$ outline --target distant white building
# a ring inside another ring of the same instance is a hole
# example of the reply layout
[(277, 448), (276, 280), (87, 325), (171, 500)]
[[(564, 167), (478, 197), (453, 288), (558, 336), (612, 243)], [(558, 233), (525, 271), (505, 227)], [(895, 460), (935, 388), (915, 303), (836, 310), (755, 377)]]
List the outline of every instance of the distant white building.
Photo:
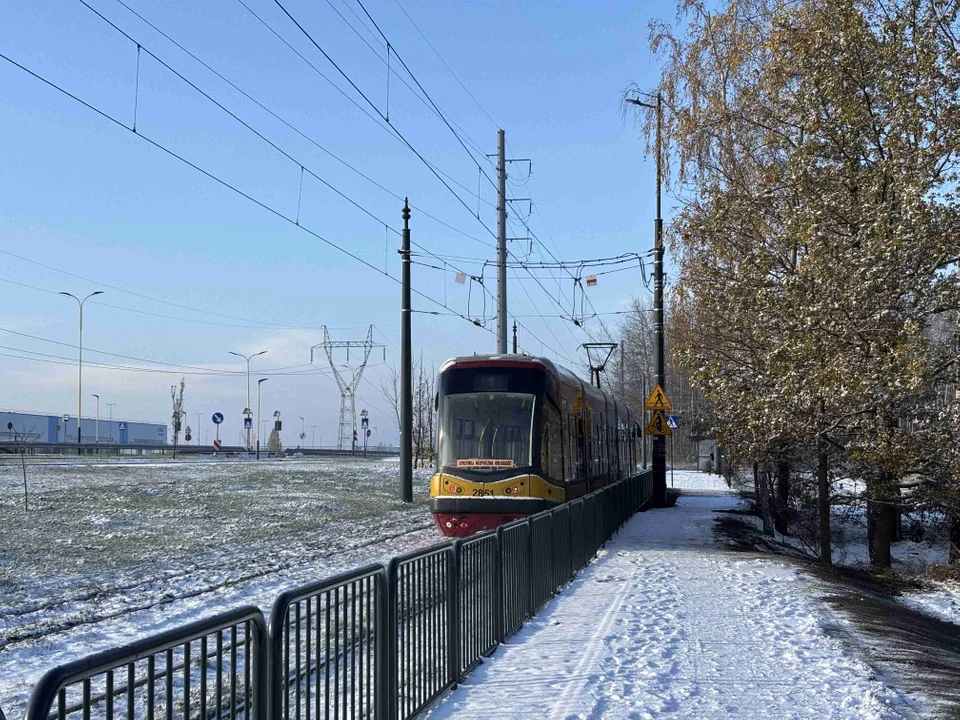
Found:
[[(62, 442), (77, 443), (77, 421), (76, 417), (0, 410), (0, 442), (26, 437), (29, 442), (50, 443)], [(148, 423), (117, 419), (111, 420), (101, 418), (98, 425), (97, 418), (83, 418), (80, 424), (81, 442), (85, 444), (99, 442), (103, 444), (161, 445), (167, 444), (168, 426), (164, 423)]]

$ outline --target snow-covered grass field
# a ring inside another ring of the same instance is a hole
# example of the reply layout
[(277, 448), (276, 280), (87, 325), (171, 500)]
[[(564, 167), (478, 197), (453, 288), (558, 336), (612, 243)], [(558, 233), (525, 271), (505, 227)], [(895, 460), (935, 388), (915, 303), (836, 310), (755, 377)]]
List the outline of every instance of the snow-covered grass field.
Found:
[(434, 528), (427, 504), (428, 471), (417, 471), (414, 504), (408, 507), (398, 500), (398, 463), (394, 460), (315, 459), (287, 461), (249, 462), (201, 460), (171, 461), (35, 461), (28, 464), (29, 511), (24, 513), (22, 480), (19, 463), (0, 461), (0, 694), (0, 706), (8, 718), (21, 715), (31, 686), (49, 666), (244, 603), (254, 603), (266, 613), (278, 592), (350, 568), (444, 540)]

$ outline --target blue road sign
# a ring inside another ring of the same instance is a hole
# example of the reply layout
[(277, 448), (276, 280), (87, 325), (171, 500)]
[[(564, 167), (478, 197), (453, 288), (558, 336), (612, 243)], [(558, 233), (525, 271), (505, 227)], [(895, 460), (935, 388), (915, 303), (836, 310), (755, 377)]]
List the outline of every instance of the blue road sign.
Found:
[(252, 428), (253, 423), (252, 422), (252, 418), (248, 417), (244, 418), (244, 428)]
[(674, 415), (667, 415), (666, 418), (668, 425), (671, 429), (676, 429), (679, 427), (679, 423), (678, 416)]
[(224, 417), (222, 413), (217, 412), (212, 415), (212, 422), (216, 424), (223, 423)]

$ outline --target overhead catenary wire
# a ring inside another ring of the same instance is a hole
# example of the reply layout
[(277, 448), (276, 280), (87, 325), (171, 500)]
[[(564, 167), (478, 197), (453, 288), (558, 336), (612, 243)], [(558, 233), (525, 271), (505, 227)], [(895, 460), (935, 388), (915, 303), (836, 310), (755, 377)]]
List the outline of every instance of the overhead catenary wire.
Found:
[[(400, 280), (354, 253), (301, 224), (297, 224), (294, 219), (207, 170), (141, 132), (136, 132), (135, 136), (198, 172), (264, 210), (363, 265), (394, 282), (399, 284)], [(28, 68), (5, 54), (0, 53), (0, 59), (15, 67), (123, 129), (132, 133), (132, 129), (119, 119), (76, 95), (36, 72)], [(470, 318), (416, 288), (412, 288), (413, 292), (429, 302), (444, 308), (471, 324), (482, 327)], [(531, 331), (525, 328), (530, 335), (559, 357), (562, 353), (543, 342)], [(494, 332), (488, 328), (482, 328), (490, 333)]]
[[(303, 26), (286, 8), (279, 0), (273, 2), (279, 7), (318, 51), (326, 58), (373, 109), (383, 118), (383, 114), (377, 107), (359, 88), (349, 76), (329, 55), (323, 48)], [(462, 205), (473, 216), (486, 228), (491, 235), (495, 236), (493, 232), (474, 214), (470, 207), (437, 170), (407, 139), (394, 125), (390, 125), (397, 137), (408, 147)], [(469, 194), (473, 192), (461, 185)]]
[[(122, 6), (144, 23), (218, 78), (286, 127), (354, 173), (397, 201), (404, 201), (404, 196), (390, 189), (332, 151), (300, 128), (296, 126), (238, 85), (134, 9), (123, 0), (115, 0)], [(452, 225), (430, 213), (423, 207), (410, 202), (411, 209), (466, 238), (489, 247), (493, 247), (492, 243), (488, 243), (465, 231)], [(390, 230), (397, 232), (392, 226)]]

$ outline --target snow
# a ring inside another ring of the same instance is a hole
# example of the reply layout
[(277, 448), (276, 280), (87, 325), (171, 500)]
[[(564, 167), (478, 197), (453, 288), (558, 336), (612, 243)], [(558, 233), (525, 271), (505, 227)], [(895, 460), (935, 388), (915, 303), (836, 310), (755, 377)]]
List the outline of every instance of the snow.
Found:
[(690, 490), (703, 490), (727, 492), (731, 490), (722, 476), (695, 470), (674, 470), (672, 474), (668, 465), (667, 472), (667, 481), (668, 487)]
[(960, 583), (952, 582), (938, 582), (932, 584), (935, 589), (922, 592), (905, 594), (899, 598), (901, 602), (916, 610), (945, 621), (960, 625)]
[(600, 558), (581, 572), (574, 582), (429, 713), (430, 718), (641, 718), (664, 717), (893, 718), (912, 715), (899, 695), (876, 679), (873, 671), (822, 626), (846, 623), (817, 599), (818, 583), (775, 559), (749, 558), (720, 549), (711, 535), (716, 513), (738, 503), (730, 493), (682, 494), (675, 508), (637, 514), (609, 544)]
[(0, 462), (0, 513), (8, 530), (0, 533), (0, 706), (8, 718), (22, 716), (31, 687), (45, 671), (56, 664), (245, 604), (258, 605), (266, 616), (278, 592), (349, 569), (442, 541), (427, 508), (428, 470), (416, 471), (413, 506), (399, 502), (397, 462), (324, 458), (261, 462), (171, 461), (36, 461), (29, 463), (30, 512), (23, 513), (20, 466)]

